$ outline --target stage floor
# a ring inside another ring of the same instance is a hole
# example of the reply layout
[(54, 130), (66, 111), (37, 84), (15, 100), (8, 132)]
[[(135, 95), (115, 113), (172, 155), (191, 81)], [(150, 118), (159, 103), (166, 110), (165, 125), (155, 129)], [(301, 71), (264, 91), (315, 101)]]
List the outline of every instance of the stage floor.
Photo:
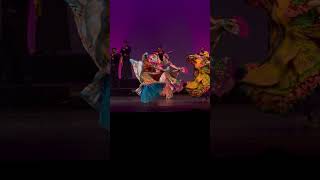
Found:
[(209, 111), (210, 107), (210, 100), (205, 98), (197, 98), (186, 95), (176, 95), (172, 98), (173, 99), (167, 100), (163, 97), (160, 98), (156, 101), (151, 103), (145, 104), (140, 101), (140, 97), (138, 96), (117, 96), (111, 97), (111, 112), (170, 112), (193, 111)]

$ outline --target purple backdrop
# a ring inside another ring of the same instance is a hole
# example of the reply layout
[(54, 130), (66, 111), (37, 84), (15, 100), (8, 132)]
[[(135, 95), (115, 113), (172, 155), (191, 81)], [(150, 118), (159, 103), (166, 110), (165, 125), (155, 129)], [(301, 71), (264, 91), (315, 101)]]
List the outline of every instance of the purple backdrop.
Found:
[[(111, 11), (110, 18), (111, 28), (110, 33), (110, 44), (112, 49), (114, 47), (119, 49), (122, 45), (124, 40), (128, 40), (133, 49), (132, 58), (139, 59), (144, 52), (150, 52), (161, 46), (167, 51), (175, 51), (171, 56), (172, 60), (176, 65), (185, 66), (192, 70), (191, 66), (186, 64), (185, 58), (187, 54), (198, 52), (203, 47), (210, 49), (210, 0), (164, 0), (160, 1), (142, 0), (110, 0), (110, 7)], [(186, 80), (192, 78), (192, 73), (190, 73), (183, 78)]]

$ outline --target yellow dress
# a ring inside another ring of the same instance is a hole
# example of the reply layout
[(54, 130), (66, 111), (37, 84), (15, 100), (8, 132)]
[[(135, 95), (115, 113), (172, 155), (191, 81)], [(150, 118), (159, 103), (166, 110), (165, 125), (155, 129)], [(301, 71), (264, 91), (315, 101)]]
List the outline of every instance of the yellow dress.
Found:
[(209, 92), (210, 88), (210, 63), (209, 58), (210, 60), (209, 54), (208, 52), (204, 52), (204, 53), (199, 56), (200, 55), (193, 55), (189, 56), (189, 59), (194, 66), (195, 68), (195, 79), (192, 81), (187, 82), (187, 84), (185, 88), (186, 90), (191, 96), (200, 97)]
[[(288, 17), (287, 13), (292, 6), (300, 6), (304, 4), (305, 0), (296, 1), (288, 0), (278, 0), (278, 5), (270, 5), (268, 9), (273, 21), (277, 26), (277, 30), (274, 26), (271, 36), (271, 51), (269, 59), (264, 63), (253, 69), (248, 70), (247, 74), (241, 82), (245, 83), (247, 92), (260, 107), (267, 111), (280, 112), (287, 112), (299, 101), (311, 93), (318, 86), (320, 81), (319, 77), (320, 69), (320, 50), (318, 42), (320, 39), (320, 26), (316, 23), (318, 16), (314, 9), (309, 9), (302, 13), (294, 17)], [(279, 27), (281, 27), (281, 32), (279, 32)]]

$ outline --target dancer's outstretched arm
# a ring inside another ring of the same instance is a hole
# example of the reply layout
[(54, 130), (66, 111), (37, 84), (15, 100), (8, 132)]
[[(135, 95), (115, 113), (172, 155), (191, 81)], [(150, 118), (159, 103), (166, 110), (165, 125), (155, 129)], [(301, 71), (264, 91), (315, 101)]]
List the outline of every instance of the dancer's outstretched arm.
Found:
[(171, 67), (177, 70), (182, 70), (184, 68), (178, 67), (171, 62), (170, 63), (170, 67)]

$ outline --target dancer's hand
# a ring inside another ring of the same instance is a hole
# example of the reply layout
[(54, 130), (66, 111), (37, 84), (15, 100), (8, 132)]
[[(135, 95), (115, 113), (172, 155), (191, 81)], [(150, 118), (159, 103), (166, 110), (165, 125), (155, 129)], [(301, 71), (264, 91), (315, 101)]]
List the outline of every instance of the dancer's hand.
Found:
[(188, 72), (187, 68), (183, 67), (179, 69), (181, 70), (182, 73), (187, 73)]

